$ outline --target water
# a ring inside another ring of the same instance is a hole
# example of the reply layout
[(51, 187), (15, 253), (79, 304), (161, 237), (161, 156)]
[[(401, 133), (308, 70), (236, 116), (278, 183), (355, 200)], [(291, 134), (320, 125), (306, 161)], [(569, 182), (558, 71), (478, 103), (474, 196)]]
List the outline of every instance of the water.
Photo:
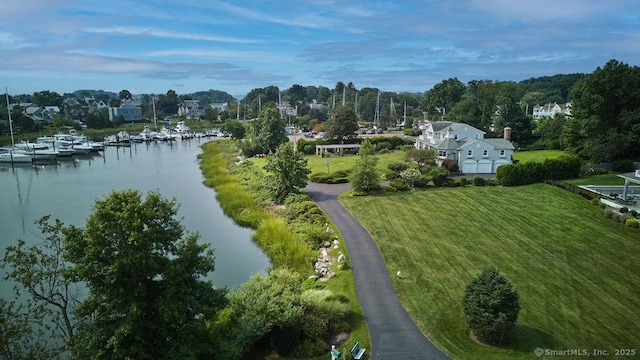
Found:
[[(133, 144), (130, 148), (107, 148), (103, 155), (62, 161), (57, 165), (32, 166), (28, 165), (17, 166), (13, 171), (9, 164), (0, 164), (0, 256), (4, 256), (5, 248), (21, 239), (30, 244), (40, 242), (40, 231), (34, 222), (45, 215), (51, 215), (51, 219), (59, 219), (64, 223), (84, 227), (96, 199), (102, 199), (114, 190), (136, 189), (145, 194), (150, 190), (157, 190), (163, 197), (176, 199), (180, 206), (178, 213), (186, 230), (200, 233), (200, 243), (210, 243), (215, 250), (215, 271), (208, 276), (216, 287), (235, 287), (248, 280), (252, 274), (263, 273), (270, 265), (268, 258), (251, 240), (252, 230), (237, 226), (232, 220), (224, 215), (215, 198), (215, 191), (203, 185), (203, 178), (196, 156), (201, 153), (200, 144), (207, 140), (193, 139), (168, 143)], [(0, 295), (8, 301), (11, 297), (11, 285), (1, 281), (0, 286)]]

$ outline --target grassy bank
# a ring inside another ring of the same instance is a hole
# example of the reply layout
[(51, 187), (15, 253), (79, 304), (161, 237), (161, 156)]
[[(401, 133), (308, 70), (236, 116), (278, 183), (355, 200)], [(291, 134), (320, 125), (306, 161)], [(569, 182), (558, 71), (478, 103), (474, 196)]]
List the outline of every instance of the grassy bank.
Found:
[[(313, 273), (312, 265), (318, 251), (308, 246), (298, 235), (298, 229), (291, 227), (306, 225), (302, 224), (296, 225), (287, 222), (278, 208), (270, 203), (260, 184), (264, 175), (263, 170), (250, 162), (245, 162), (242, 166), (237, 163), (237, 148), (231, 140), (209, 141), (202, 146), (203, 152), (200, 156), (202, 171), (205, 177), (204, 184), (215, 189), (217, 198), (224, 212), (238, 224), (255, 229), (253, 239), (264, 251), (271, 260), (274, 267), (286, 267), (307, 276)], [(365, 347), (370, 347), (368, 331), (356, 293), (351, 269), (338, 270), (335, 264), (333, 269), (337, 275), (325, 283), (309, 280), (303, 285), (308, 288), (323, 288), (331, 291), (336, 295), (348, 298), (351, 310), (348, 320), (351, 327), (350, 339), (345, 346), (358, 341)], [(340, 249), (330, 251), (336, 253), (340, 251), (348, 253), (340, 234), (336, 233), (340, 241)], [(327, 358), (328, 354), (314, 358), (318, 360)]]
[[(343, 197), (342, 201), (372, 234), (381, 250), (390, 275), (400, 268), (404, 279), (391, 276), (401, 301), (424, 332), (436, 343), (457, 359), (533, 359), (535, 348), (552, 349), (606, 349), (613, 355), (616, 348), (636, 347), (640, 332), (637, 320), (640, 316), (640, 264), (637, 260), (640, 250), (639, 232), (604, 218), (600, 209), (578, 196), (551, 186), (538, 184), (522, 187), (487, 187), (445, 188), (389, 194), (373, 197)], [(504, 348), (482, 346), (471, 340), (462, 312), (461, 301), (466, 285), (486, 265), (495, 265), (514, 283), (520, 294), (522, 309), (512, 343)]]
[(560, 150), (536, 150), (533, 151), (514, 152), (513, 159), (522, 162), (527, 162), (531, 161), (542, 162), (546, 159), (555, 159), (564, 154), (569, 154), (568, 152)]

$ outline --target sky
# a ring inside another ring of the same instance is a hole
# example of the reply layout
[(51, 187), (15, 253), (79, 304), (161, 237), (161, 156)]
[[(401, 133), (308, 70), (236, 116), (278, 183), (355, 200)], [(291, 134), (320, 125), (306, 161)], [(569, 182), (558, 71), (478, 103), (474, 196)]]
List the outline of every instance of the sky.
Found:
[(640, 8), (635, 0), (527, 0), (418, 0), (388, 1), (314, 0), (296, 1), (132, 0), (89, 1), (85, 0), (0, 0), (0, 86), (7, 87), (9, 94), (28, 94), (48, 90), (62, 94), (81, 89), (91, 89), (117, 92), (127, 88), (131, 93), (163, 94), (170, 90), (183, 94), (212, 89), (223, 91), (240, 98), (253, 89), (274, 85), (283, 90), (295, 84), (334, 87), (337, 82), (353, 83), (357, 89), (368, 87), (397, 92), (425, 92), (443, 80), (454, 77), (465, 83), (471, 80), (519, 81), (534, 77), (573, 73), (591, 73), (612, 58), (630, 65), (640, 65)]

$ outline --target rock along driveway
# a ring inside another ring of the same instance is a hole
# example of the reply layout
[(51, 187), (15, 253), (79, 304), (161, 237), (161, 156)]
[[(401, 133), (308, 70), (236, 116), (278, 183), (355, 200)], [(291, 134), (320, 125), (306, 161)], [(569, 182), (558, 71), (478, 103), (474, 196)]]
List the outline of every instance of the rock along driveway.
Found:
[(373, 359), (449, 359), (449, 357), (428, 340), (409, 316), (401, 304), (394, 290), (384, 262), (377, 246), (370, 235), (351, 214), (338, 202), (338, 195), (350, 189), (350, 184), (339, 184), (333, 185), (313, 183), (309, 182), (305, 191), (321, 208), (329, 217), (337, 227), (344, 239), (349, 252), (357, 293), (369, 330), (372, 348), (366, 350), (367, 356)]

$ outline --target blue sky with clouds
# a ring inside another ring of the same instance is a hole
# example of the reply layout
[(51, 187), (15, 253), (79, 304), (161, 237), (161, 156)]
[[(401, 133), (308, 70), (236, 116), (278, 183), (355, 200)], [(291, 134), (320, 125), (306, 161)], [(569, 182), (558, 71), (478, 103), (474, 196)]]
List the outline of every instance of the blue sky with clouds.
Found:
[(337, 81), (353, 82), (356, 88), (375, 87), (385, 91), (423, 92), (444, 79), (455, 77), (464, 82), (475, 79), (510, 80), (518, 81), (538, 76), (580, 72), (589, 73), (613, 58), (631, 65), (640, 65), (640, 6), (632, 0), (529, 0), (448, 0), (362, 1), (338, 0), (277, 1), (141, 0), (79, 1), (69, 0), (2, 0), (0, 4), (0, 85), (8, 87), (11, 95), (47, 90), (63, 93), (80, 89), (129, 90), (133, 93), (164, 93), (171, 88), (180, 94), (210, 89), (223, 90), (235, 96), (242, 96), (254, 88), (275, 85), (284, 90), (294, 84), (333, 87)]

